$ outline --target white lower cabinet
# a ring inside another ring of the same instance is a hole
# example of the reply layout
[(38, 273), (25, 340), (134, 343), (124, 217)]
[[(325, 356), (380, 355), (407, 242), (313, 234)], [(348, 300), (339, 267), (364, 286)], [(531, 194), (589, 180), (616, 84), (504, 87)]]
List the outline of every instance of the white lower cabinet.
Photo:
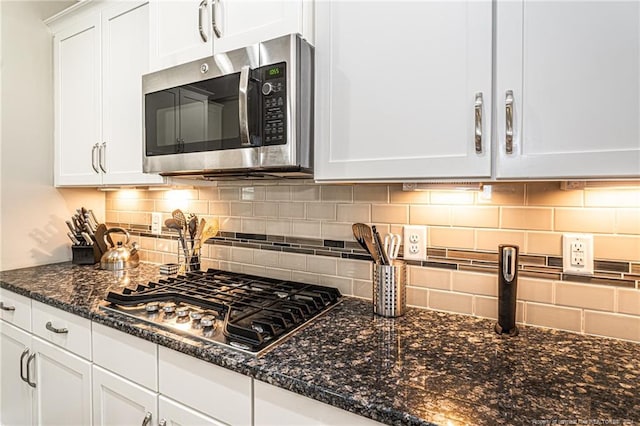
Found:
[(141, 425), (154, 425), (158, 423), (158, 417), (157, 394), (95, 365), (93, 365), (93, 425), (98, 426)]
[(4, 321), (0, 320), (0, 425), (12, 425), (19, 426), (32, 424), (32, 411), (33, 389), (27, 382), (26, 363), (30, 353), (31, 335), (11, 325)]
[(35, 388), (35, 402), (34, 423), (41, 425), (91, 425), (91, 363), (75, 355), (34, 336), (32, 340), (32, 348), (35, 355), (35, 363), (30, 367), (36, 369), (33, 373)]
[(255, 426), (270, 425), (276, 426), (287, 425), (303, 426), (310, 425), (334, 425), (365, 426), (382, 425), (377, 422), (346, 411), (314, 400), (254, 379), (254, 406)]
[(163, 426), (224, 426), (224, 424), (219, 422), (192, 409), (160, 395), (159, 398), (159, 416), (160, 420), (159, 425)]

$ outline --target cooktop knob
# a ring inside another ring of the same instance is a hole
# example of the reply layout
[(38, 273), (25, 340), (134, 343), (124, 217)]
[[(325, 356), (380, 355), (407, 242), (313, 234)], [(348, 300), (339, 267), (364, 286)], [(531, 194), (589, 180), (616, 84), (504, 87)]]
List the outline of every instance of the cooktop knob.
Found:
[(189, 310), (187, 307), (181, 306), (183, 307), (178, 307), (176, 310), (176, 314), (178, 318), (187, 318), (189, 315)]
[(167, 302), (169, 303), (165, 303), (162, 308), (166, 315), (167, 314), (171, 314), (175, 312), (176, 308), (176, 304), (172, 302)]
[(264, 83), (262, 87), (262, 94), (266, 96), (270, 94), (274, 91), (274, 88), (272, 84), (268, 82), (266, 83)]
[(196, 311), (192, 312), (190, 314), (191, 319), (195, 321), (200, 321), (203, 316), (204, 315), (200, 312)]
[(145, 305), (145, 311), (149, 314), (153, 314), (158, 312), (159, 308), (159, 303), (157, 302), (150, 302)]
[(200, 320), (200, 322), (201, 326), (206, 328), (209, 327), (213, 327), (213, 326), (215, 322), (215, 317), (207, 315), (208, 316), (203, 316)]

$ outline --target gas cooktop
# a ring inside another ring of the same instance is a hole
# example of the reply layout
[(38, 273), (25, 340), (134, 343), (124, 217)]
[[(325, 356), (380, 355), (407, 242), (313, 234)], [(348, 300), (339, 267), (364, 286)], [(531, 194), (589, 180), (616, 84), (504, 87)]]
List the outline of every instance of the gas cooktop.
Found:
[(101, 307), (105, 310), (121, 313), (160, 327), (207, 342), (228, 346), (255, 355), (260, 355), (313, 319), (323, 314), (341, 301), (341, 293), (335, 288), (210, 269), (206, 271), (195, 271), (139, 286), (135, 289), (126, 288), (121, 293), (109, 292)]

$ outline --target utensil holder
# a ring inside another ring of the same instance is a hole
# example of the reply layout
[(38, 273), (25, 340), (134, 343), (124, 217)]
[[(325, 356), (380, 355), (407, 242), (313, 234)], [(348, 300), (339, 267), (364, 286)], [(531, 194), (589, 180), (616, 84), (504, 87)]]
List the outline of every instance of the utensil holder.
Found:
[(96, 244), (92, 245), (72, 245), (72, 263), (79, 265), (92, 265), (99, 262), (101, 257), (101, 254)]
[(393, 260), (391, 265), (387, 265), (373, 264), (373, 305), (375, 314), (385, 317), (398, 317), (403, 315), (406, 310), (406, 263), (397, 260)]
[(178, 241), (178, 264), (180, 264), (179, 274), (186, 271), (199, 271), (201, 266), (201, 257), (200, 250), (194, 253), (194, 248), (200, 246), (199, 239), (184, 239), (185, 246), (182, 245), (182, 242)]

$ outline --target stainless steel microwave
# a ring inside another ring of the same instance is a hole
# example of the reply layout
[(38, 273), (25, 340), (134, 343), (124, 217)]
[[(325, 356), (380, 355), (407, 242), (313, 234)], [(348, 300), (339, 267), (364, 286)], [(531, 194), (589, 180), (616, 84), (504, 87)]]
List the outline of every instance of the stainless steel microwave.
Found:
[(311, 177), (313, 165), (313, 48), (298, 35), (292, 34), (149, 74), (143, 76), (144, 110), (144, 134), (143, 171), (168, 176), (179, 176), (212, 179), (231, 177)]

